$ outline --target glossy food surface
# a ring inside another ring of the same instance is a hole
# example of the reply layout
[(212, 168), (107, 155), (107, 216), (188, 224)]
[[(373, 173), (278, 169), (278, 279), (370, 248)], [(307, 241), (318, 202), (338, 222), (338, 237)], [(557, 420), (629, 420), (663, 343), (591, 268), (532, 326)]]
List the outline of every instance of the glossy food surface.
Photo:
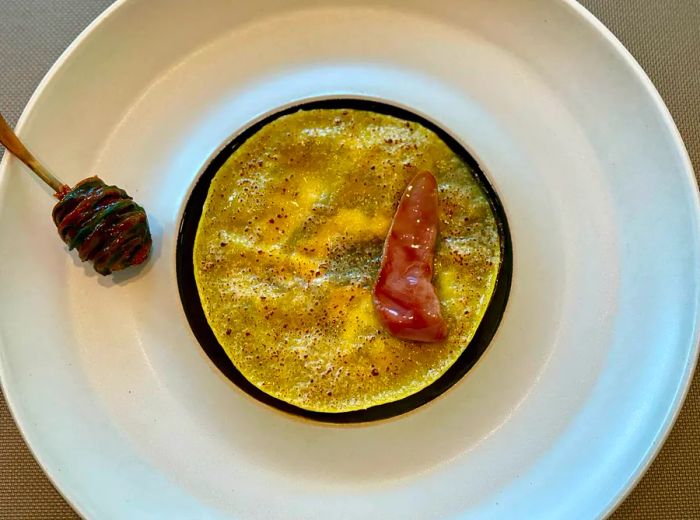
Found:
[(91, 261), (95, 270), (100, 274), (104, 275), (143, 263), (149, 256), (152, 244), (152, 239), (146, 214), (143, 208), (138, 204), (123, 190), (115, 186), (109, 186), (97, 177), (89, 177), (79, 182), (74, 188), (59, 194), (60, 199), (53, 209), (52, 216), (61, 237), (70, 249), (77, 249), (81, 261)]
[(417, 174), (409, 183), (401, 198), (385, 242), (380, 272), (374, 290), (374, 305), (381, 322), (392, 335), (402, 339), (424, 342), (435, 342), (444, 340), (448, 333), (446, 324), (441, 314), (439, 299), (432, 283), (434, 252), (438, 231), (438, 209), (437, 184), (433, 175), (426, 170)]
[[(398, 400), (421, 390), (439, 378), (467, 348), (491, 299), (501, 259), (498, 226), (486, 194), (468, 167), (437, 135), (416, 123), (364, 110), (318, 109), (293, 113), (276, 119), (245, 141), (227, 160), (212, 181), (197, 232), (193, 256), (195, 277), (205, 315), (216, 337), (236, 367), (251, 383), (270, 395), (304, 409), (327, 412), (352, 411)], [(435, 286), (450, 334), (446, 341), (428, 344), (405, 341), (390, 335), (381, 324), (372, 303), (372, 289), (378, 275), (384, 242), (400, 198), (410, 180), (420, 171), (434, 171), (439, 193), (439, 233), (435, 253)]]

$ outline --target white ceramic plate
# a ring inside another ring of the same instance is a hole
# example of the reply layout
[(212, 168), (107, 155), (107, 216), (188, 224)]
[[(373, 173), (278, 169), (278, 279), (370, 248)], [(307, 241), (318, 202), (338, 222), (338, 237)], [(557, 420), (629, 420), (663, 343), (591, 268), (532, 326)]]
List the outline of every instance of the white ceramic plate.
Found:
[[(120, 1), (85, 32), (53, 68), (28, 106), (19, 125), (22, 138), (55, 171), (72, 183), (94, 172), (126, 188), (148, 208), (155, 237), (154, 258), (134, 277), (99, 278), (64, 250), (50, 221), (51, 198), (15, 159), (5, 156), (0, 173), (0, 350), (4, 390), (23, 434), (45, 470), (81, 515), (97, 518), (563, 518), (595, 518), (609, 513), (640, 476), (661, 445), (683, 401), (697, 353), (698, 279), (698, 203), (692, 170), (677, 131), (652, 85), (622, 46), (579, 5), (565, 0), (379, 1), (214, 0), (182, 2)], [(179, 301), (175, 275), (175, 241), (182, 206), (199, 172), (220, 146), (257, 118), (296, 101), (337, 95), (375, 98), (410, 108), (443, 126), (476, 156), (501, 198), (510, 221), (514, 251), (513, 287), (504, 319), (491, 345), (472, 371), (447, 394), (410, 414), (389, 421), (353, 427), (337, 427), (294, 419), (250, 399), (220, 375), (193, 339)]]

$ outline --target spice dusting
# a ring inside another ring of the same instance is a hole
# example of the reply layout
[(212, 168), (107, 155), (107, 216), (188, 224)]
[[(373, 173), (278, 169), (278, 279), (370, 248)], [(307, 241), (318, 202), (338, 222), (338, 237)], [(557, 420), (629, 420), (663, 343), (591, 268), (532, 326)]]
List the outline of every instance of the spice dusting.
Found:
[[(272, 396), (304, 409), (325, 412), (346, 412), (395, 401), (415, 393), (438, 379), (468, 346), (491, 299), (501, 259), (498, 226), (487, 196), (467, 164), (431, 131), (417, 123), (369, 111), (317, 109), (282, 116), (263, 127), (233, 153), (213, 178), (196, 235), (194, 254), (195, 277), (205, 315), (218, 340), (236, 367), (251, 383)], [(433, 171), (439, 187), (439, 232), (436, 244), (433, 280), (450, 334), (444, 342), (423, 344), (397, 339), (384, 330), (372, 305), (372, 288), (379, 272), (383, 244), (401, 195), (409, 182), (419, 171)]]

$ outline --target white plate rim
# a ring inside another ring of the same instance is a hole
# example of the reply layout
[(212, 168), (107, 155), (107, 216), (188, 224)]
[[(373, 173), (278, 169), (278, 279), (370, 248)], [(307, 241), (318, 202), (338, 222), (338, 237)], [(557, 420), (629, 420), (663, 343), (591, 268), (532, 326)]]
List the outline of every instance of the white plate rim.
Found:
[[(700, 190), (691, 160), (679, 130), (665, 102), (649, 77), (637, 60), (608, 27), (576, 0), (555, 0), (570, 8), (610, 44), (640, 82), (651, 99), (672, 139), (674, 147), (682, 164), (688, 189), (692, 191), (693, 212), (700, 217)], [(650, 447), (639, 462), (636, 471), (602, 511), (602, 518), (608, 518), (632, 492), (644, 476), (661, 450), (679, 416), (691, 385), (696, 368), (700, 360), (700, 313), (695, 318), (693, 339), (686, 365), (671, 405)], [(83, 29), (79, 34), (60, 55), (41, 80), (27, 103), (14, 128), (19, 135), (47, 86), (85, 40), (122, 7), (137, 0), (116, 0)], [(28, 449), (56, 490), (81, 517), (88, 518), (88, 511), (81, 502), (80, 497), (74, 496), (66, 489), (61, 486), (57, 477), (58, 472), (51, 469), (35, 446), (29, 443), (22, 423), (17, 416), (12, 392), (4, 382), (4, 367), (0, 361), (0, 384), (10, 413)], [(9, 153), (5, 153), (0, 163), (0, 180), (6, 175)]]
[[(697, 178), (689, 155), (679, 130), (665, 102), (649, 77), (637, 60), (615, 35), (597, 18), (588, 10), (575, 0), (561, 0), (576, 11), (610, 43), (641, 82), (661, 115), (666, 126), (673, 138), (674, 144), (683, 162), (689, 189), (692, 190), (695, 214), (700, 213), (700, 195)], [(700, 358), (700, 330), (697, 325), (700, 314), (696, 317), (693, 350), (689, 358), (680, 388), (675, 397), (671, 409), (666, 417), (663, 425), (654, 441), (652, 448), (646, 452), (645, 456), (639, 463), (637, 471), (628, 481), (623, 489), (608, 505), (603, 514), (605, 518), (611, 515), (633, 491), (649, 469), (661, 450), (678, 418), (690, 388), (697, 365)]]

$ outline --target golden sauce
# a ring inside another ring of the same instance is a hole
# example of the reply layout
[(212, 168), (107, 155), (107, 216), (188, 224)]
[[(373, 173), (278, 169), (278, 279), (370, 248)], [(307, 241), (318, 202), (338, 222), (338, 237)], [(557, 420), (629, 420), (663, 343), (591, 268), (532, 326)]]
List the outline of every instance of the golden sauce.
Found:
[[(368, 111), (318, 108), (285, 115), (264, 126), (235, 151), (213, 178), (197, 230), (193, 255), (195, 278), (205, 315), (217, 339), (237, 369), (257, 388), (292, 405), (319, 412), (345, 412), (396, 401), (415, 393), (437, 380), (467, 348), (492, 297), (501, 260), (499, 229), (488, 198), (467, 164), (431, 131), (416, 123)], [(431, 170), (438, 182), (440, 224), (435, 261), (435, 283), (449, 334), (447, 340), (430, 345), (396, 339), (383, 329), (372, 306), (372, 288), (378, 272), (384, 240), (402, 192), (412, 177), (421, 170)]]

